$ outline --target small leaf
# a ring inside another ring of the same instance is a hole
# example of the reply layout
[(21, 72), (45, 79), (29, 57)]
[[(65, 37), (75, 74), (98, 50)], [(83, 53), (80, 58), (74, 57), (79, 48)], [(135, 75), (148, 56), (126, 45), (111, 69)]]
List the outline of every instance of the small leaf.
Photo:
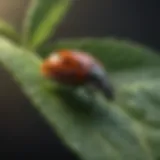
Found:
[(37, 49), (46, 39), (50, 37), (52, 33), (56, 31), (57, 26), (62, 20), (69, 8), (71, 3), (71, 0), (32, 0), (31, 3), (30, 7), (28, 11), (28, 14), (24, 23), (24, 28), (23, 35), (24, 45), (26, 45), (30, 48), (33, 49)]
[(4, 20), (0, 19), (0, 36), (4, 36), (4, 37), (8, 38), (14, 42), (19, 43), (20, 43), (20, 35), (18, 35), (18, 34), (12, 26), (6, 22)]
[[(111, 76), (116, 89), (117, 99), (114, 103), (110, 103), (105, 100), (101, 94), (97, 93), (95, 99), (91, 104), (91, 99), (86, 98), (84, 93), (77, 91), (72, 92), (65, 89), (56, 88), (56, 83), (52, 83), (41, 76), (39, 70), (42, 62), (41, 58), (36, 55), (18, 48), (7, 41), (0, 39), (0, 61), (11, 74), (34, 105), (35, 108), (41, 113), (52, 128), (56, 129), (57, 132), (66, 145), (71, 149), (78, 154), (81, 159), (86, 160), (122, 160), (126, 159), (131, 160), (156, 160), (160, 155), (159, 151), (160, 145), (159, 141), (160, 121), (160, 82), (160, 57), (152, 52), (146, 54), (141, 51), (147, 51), (147, 49), (139, 47), (135, 47), (130, 44), (125, 48), (122, 44), (122, 51), (120, 48), (120, 44), (115, 43), (114, 47), (116, 48), (113, 56), (108, 54), (108, 41), (101, 41), (101, 43), (92, 43), (98, 41), (86, 41), (86, 46), (91, 46), (83, 50), (86, 51), (92, 50), (94, 54), (105, 62), (110, 60), (114, 65), (110, 64), (110, 69), (117, 69), (111, 73)], [(121, 58), (123, 67), (119, 68), (113, 66), (119, 61), (115, 58)], [(66, 45), (63, 43), (56, 48), (71, 47), (66, 40)], [(130, 63), (124, 64), (122, 57), (132, 62), (132, 66)], [(72, 43), (72, 47), (78, 49), (82, 48), (77, 46)], [(117, 50), (117, 45), (119, 45), (120, 50)], [(130, 59), (131, 56), (134, 62), (134, 64)], [(138, 64), (141, 60), (142, 65)], [(137, 63), (135, 63), (137, 58)]]

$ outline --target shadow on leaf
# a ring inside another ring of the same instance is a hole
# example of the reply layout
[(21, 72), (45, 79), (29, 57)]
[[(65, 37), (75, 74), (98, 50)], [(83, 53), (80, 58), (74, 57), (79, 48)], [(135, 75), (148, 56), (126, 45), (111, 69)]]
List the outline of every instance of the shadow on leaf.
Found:
[(57, 92), (56, 93), (61, 100), (61, 101), (65, 103), (65, 106), (69, 107), (69, 109), (73, 111), (76, 114), (85, 114), (89, 116), (90, 115), (94, 112), (92, 105), (92, 103), (88, 101), (84, 98), (79, 96), (78, 94), (73, 91), (67, 90), (69, 89), (59, 88), (55, 88), (57, 89), (53, 92)]
[(84, 98), (86, 97), (80, 96), (76, 92), (68, 90), (69, 89), (60, 88), (56, 88), (54, 91), (64, 104), (66, 104), (63, 106), (68, 108), (66, 109), (71, 111), (75, 116), (80, 118), (80, 119), (84, 118), (82, 119), (89, 122), (93, 121), (91, 122), (105, 123), (106, 125), (106, 121), (108, 121), (114, 123), (112, 117), (107, 109), (105, 110), (101, 103), (100, 103), (94, 99), (92, 101), (89, 99)]

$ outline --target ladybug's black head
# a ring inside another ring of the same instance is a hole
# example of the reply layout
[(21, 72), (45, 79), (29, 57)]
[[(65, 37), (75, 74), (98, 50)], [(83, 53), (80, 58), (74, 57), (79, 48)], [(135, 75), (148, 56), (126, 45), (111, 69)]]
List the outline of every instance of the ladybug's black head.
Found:
[(100, 89), (108, 100), (113, 100), (115, 99), (114, 90), (112, 85), (109, 80), (109, 77), (108, 77), (106, 72), (105, 71), (102, 67), (98, 65), (94, 65), (92, 69), (91, 70), (90, 75), (89, 73), (89, 78), (91, 82), (96, 88)]

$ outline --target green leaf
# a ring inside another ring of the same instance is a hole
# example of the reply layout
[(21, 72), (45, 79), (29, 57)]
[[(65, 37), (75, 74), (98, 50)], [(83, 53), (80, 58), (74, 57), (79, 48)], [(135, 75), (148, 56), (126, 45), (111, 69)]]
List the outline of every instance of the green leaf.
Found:
[[(110, 74), (113, 83), (116, 89), (117, 99), (114, 103), (108, 103), (100, 93), (96, 93), (95, 105), (93, 105), (81, 90), (73, 92), (56, 87), (56, 83), (53, 83), (43, 78), (40, 74), (39, 70), (42, 62), (41, 58), (36, 55), (16, 47), (9, 42), (3, 39), (0, 39), (0, 61), (4, 66), (8, 70), (37, 109), (44, 117), (51, 127), (55, 129), (60, 137), (68, 147), (78, 154), (81, 159), (86, 160), (122, 160), (126, 159), (133, 160), (155, 160), (160, 158), (159, 148), (160, 149), (160, 97), (160, 57), (153, 52), (139, 46), (135, 46), (131, 44), (117, 42), (111, 47), (109, 47), (108, 41), (100, 40), (90, 40), (86, 41), (84, 51), (93, 51), (94, 55), (98, 57), (105, 62), (109, 62), (109, 66), (112, 71)], [(54, 48), (71, 48), (82, 49), (80, 43), (75, 42), (70, 43), (66, 41), (55, 44)], [(112, 55), (109, 53), (113, 50), (115, 50)], [(120, 66), (120, 61), (121, 61), (122, 68)], [(123, 64), (125, 62), (128, 64)], [(118, 63), (115, 68), (116, 63)]]
[[(117, 71), (125, 69), (133, 68), (137, 68), (145, 66), (148, 67), (157, 65), (159, 66), (160, 65), (159, 60), (159, 56), (157, 55), (152, 56), (154, 55), (152, 53), (153, 51), (149, 48), (145, 46), (145, 47), (134, 42), (127, 41), (123, 40), (117, 40), (112, 38), (108, 39), (104, 38), (98, 39), (85, 38), (81, 39), (71, 39), (73, 40), (68, 39), (55, 42), (51, 45), (43, 49), (41, 49), (41, 56), (44, 57), (48, 55), (53, 50), (57, 50), (62, 48), (71, 49), (76, 49), (83, 50), (87, 52), (89, 52), (94, 55), (100, 60), (101, 60), (108, 69), (112, 71)], [(154, 51), (155, 54), (157, 52), (155, 51)]]
[(18, 35), (18, 34), (12, 26), (5, 21), (1, 19), (0, 20), (0, 36), (3, 36), (10, 39), (11, 40), (16, 43), (20, 43), (20, 35)]
[(32, 0), (28, 12), (26, 19), (24, 23), (23, 37), (24, 45), (28, 46), (30, 48), (35, 50), (36, 49), (48, 38), (55, 32), (57, 27), (64, 17), (69, 8), (71, 4), (71, 0)]

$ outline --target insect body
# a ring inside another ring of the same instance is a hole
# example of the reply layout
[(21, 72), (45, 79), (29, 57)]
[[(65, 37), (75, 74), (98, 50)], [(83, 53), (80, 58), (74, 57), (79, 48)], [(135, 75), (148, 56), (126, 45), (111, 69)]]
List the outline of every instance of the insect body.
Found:
[(101, 89), (105, 95), (107, 99), (112, 100), (114, 99), (114, 93), (112, 85), (110, 83), (106, 73), (103, 67), (100, 62), (90, 55), (84, 52), (71, 50), (59, 50), (61, 51), (54, 52), (48, 57), (46, 58), (42, 64), (42, 69), (41, 67), (42, 74), (46, 77), (67, 85), (78, 86), (89, 84), (90, 84), (99, 89)]

